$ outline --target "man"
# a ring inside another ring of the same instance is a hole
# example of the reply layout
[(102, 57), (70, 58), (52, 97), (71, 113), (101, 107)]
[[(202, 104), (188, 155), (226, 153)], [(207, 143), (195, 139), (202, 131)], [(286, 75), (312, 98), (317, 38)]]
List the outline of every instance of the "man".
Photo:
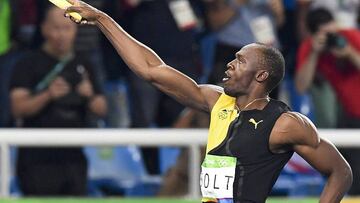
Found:
[[(310, 38), (306, 39), (302, 42), (298, 53), (297, 70), (295, 79), (296, 87), (299, 92), (303, 92), (320, 83), (328, 82), (331, 86), (335, 93), (342, 109), (342, 114), (336, 119), (338, 120), (337, 127), (342, 128), (360, 128), (360, 94), (359, 90), (360, 86), (360, 31), (356, 29), (339, 29), (331, 13), (327, 10), (319, 8), (309, 12), (306, 20), (308, 28), (311, 34)], [(360, 154), (360, 150), (355, 149), (343, 149), (341, 152), (349, 162), (354, 172), (354, 183), (349, 193), (359, 195), (360, 193), (360, 159), (358, 158)], [(323, 106), (328, 105), (330, 99), (322, 97), (322, 102), (326, 102)], [(330, 112), (333, 109), (323, 109)]]
[(351, 169), (333, 145), (318, 136), (317, 132), (311, 121), (298, 113), (288, 111), (286, 105), (281, 102), (269, 99), (268, 94), (281, 80), (284, 74), (284, 60), (281, 54), (276, 49), (260, 44), (249, 44), (236, 53), (234, 60), (228, 63), (224, 85), (224, 89), (213, 85), (199, 85), (189, 78), (166, 64), (149, 48), (132, 38), (106, 14), (80, 1), (68, 0), (75, 6), (69, 7), (65, 16), (70, 16), (68, 12), (77, 12), (84, 18), (80, 21), (72, 20), (84, 24), (96, 24), (108, 38), (132, 71), (161, 90), (183, 104), (212, 114), (207, 149), (207, 155), (202, 165), (201, 186), (203, 197), (203, 202), (265, 202), (270, 191), (282, 168), (289, 159), (294, 151), (299, 154), (312, 165), (329, 178), (320, 198), (320, 202), (339, 202), (352, 183)]
[[(102, 117), (106, 112), (106, 103), (100, 87), (89, 63), (73, 52), (73, 44), (76, 34), (76, 26), (63, 17), (63, 11), (51, 5), (47, 8), (41, 27), (42, 34), (45, 40), (40, 50), (30, 53), (17, 63), (10, 83), (10, 96), (13, 116), (18, 120), (22, 120), (22, 127), (51, 128), (82, 128), (88, 126), (88, 111)], [(32, 148), (25, 147), (19, 148), (16, 172), (23, 195), (40, 196), (52, 196), (69, 195), (73, 196), (86, 195), (87, 181), (87, 165), (85, 157), (80, 147), (68, 148)]]

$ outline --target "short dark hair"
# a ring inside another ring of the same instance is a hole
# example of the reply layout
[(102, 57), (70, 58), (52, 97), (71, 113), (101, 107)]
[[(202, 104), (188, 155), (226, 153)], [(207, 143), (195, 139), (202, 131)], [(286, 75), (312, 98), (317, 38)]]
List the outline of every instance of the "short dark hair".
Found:
[(255, 43), (259, 45), (260, 45), (260, 57), (261, 57), (259, 66), (264, 67), (268, 68), (269, 73), (269, 77), (268, 77), (266, 85), (267, 85), (266, 90), (270, 93), (274, 88), (278, 86), (281, 81), (283, 80), (285, 73), (285, 61), (283, 56), (279, 50), (271, 46), (260, 43)]
[(41, 10), (38, 14), (39, 16), (39, 23), (42, 24), (47, 20), (49, 12), (53, 9), (58, 7), (55, 6), (55, 5), (49, 2), (46, 1), (39, 4), (39, 6)]
[(306, 25), (308, 29), (312, 34), (316, 33), (319, 29), (320, 26), (330, 22), (334, 20), (334, 18), (330, 11), (324, 8), (316, 8), (318, 9), (311, 10), (307, 13), (306, 20)]

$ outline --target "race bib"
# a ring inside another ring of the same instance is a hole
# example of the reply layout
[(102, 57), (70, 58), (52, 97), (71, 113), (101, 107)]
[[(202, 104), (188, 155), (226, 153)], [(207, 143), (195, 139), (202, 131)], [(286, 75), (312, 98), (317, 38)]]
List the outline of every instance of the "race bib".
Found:
[(275, 43), (276, 38), (274, 29), (273, 28), (270, 18), (266, 16), (261, 16), (254, 19), (250, 22), (250, 25), (252, 32), (254, 35), (256, 42), (265, 43), (263, 44), (271, 45), (274, 43)]
[(200, 176), (200, 184), (202, 196), (208, 198), (233, 198), (233, 185), (235, 177), (236, 159), (235, 157), (231, 157), (210, 155), (206, 155), (205, 159), (202, 165), (202, 170)]
[(196, 26), (197, 24), (197, 18), (193, 11), (193, 10), (188, 0), (174, 0), (170, 1), (169, 6), (171, 12), (175, 20), (177, 25), (180, 30), (185, 30), (190, 29)]

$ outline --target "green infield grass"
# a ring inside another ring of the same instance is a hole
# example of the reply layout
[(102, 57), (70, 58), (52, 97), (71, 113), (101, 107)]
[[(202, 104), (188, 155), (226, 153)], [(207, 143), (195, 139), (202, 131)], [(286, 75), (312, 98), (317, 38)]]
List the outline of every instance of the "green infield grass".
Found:
[[(147, 198), (90, 198), (86, 198), (82, 199), (76, 198), (21, 198), (17, 199), (16, 197), (11, 199), (0, 199), (0, 203), (200, 203), (200, 200), (196, 201), (192, 200), (174, 199)], [(317, 203), (319, 199), (311, 198), (269, 198), (268, 203)], [(342, 203), (360, 203), (360, 199), (354, 199), (349, 198), (342, 201)]]

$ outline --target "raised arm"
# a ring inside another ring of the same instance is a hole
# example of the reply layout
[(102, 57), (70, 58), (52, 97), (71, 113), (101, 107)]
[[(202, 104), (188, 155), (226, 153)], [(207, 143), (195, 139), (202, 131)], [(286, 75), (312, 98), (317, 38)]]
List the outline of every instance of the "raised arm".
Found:
[(277, 121), (279, 125), (277, 125), (280, 136), (283, 140), (283, 144), (288, 144), (293, 146), (294, 151), (298, 153), (300, 156), (321, 173), (327, 177), (327, 182), (322, 192), (319, 203), (339, 203), (352, 184), (352, 172), (350, 166), (338, 151), (334, 145), (328, 141), (319, 137), (315, 127), (309, 119), (298, 113), (287, 113), (282, 115), (280, 119)]
[(304, 60), (304, 61), (300, 67), (300, 70), (298, 70), (295, 76), (295, 85), (298, 92), (303, 93), (307, 91), (311, 86), (315, 77), (317, 67), (320, 54), (325, 49), (326, 37), (325, 33), (318, 33), (312, 37), (311, 49), (310, 53), (306, 56), (302, 56), (303, 50), (304, 52), (304, 47), (300, 47), (299, 51), (300, 57), (298, 55), (298, 60)]
[[(68, 0), (73, 6), (67, 9), (67, 12), (77, 12), (84, 18), (81, 22), (71, 19), (76, 22), (83, 24), (96, 24), (113, 45), (119, 54), (131, 70), (140, 77), (156, 86), (158, 88), (165, 93), (171, 96), (181, 103), (194, 108), (209, 112), (215, 103), (221, 91), (218, 87), (212, 86), (200, 86), (190, 78), (173, 68), (164, 63), (158, 55), (152, 50), (132, 37), (125, 31), (110, 17), (104, 13), (81, 1)], [(165, 38), (166, 33), (163, 33)]]

